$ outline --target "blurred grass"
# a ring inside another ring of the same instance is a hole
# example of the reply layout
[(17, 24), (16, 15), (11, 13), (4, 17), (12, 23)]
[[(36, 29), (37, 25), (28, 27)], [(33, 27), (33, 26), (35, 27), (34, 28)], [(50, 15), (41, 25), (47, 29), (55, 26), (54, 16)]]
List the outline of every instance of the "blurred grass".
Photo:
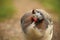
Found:
[[(52, 12), (54, 13), (52, 14), (57, 14), (59, 19), (60, 20), (59, 16), (60, 18), (60, 0), (35, 0), (37, 1), (43, 5), (46, 9), (50, 9), (51, 11)], [(59, 21), (59, 22), (60, 22), (60, 21)]]
[(6, 20), (4, 19), (8, 19), (11, 18), (14, 13), (14, 11), (13, 0), (0, 0), (0, 22)]
[(55, 13), (59, 15), (60, 13), (60, 0), (39, 0), (37, 1), (43, 4), (45, 8), (50, 9), (51, 9), (51, 12), (53, 10), (55, 12), (57, 12)]

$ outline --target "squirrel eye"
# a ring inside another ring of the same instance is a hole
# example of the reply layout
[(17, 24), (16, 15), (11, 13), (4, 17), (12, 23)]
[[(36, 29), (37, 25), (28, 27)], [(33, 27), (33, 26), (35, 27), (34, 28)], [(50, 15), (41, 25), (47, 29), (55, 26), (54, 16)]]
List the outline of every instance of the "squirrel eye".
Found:
[(36, 11), (32, 10), (32, 14), (35, 14), (35, 12)]

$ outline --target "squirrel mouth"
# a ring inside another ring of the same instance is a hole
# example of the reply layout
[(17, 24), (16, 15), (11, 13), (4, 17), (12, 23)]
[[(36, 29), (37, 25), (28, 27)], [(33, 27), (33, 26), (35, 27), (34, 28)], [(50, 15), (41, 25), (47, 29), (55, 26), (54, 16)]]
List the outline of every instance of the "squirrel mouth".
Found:
[(34, 17), (33, 20), (35, 22), (39, 21), (38, 20), (38, 19)]

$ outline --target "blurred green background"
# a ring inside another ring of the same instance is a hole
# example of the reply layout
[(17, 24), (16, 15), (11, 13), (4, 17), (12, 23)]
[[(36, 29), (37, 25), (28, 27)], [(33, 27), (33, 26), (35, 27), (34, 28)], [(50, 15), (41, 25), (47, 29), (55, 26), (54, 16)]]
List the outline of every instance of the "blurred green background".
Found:
[(46, 8), (54, 10), (56, 13), (60, 13), (60, 0), (38, 0), (39, 2), (43, 4)]
[[(50, 11), (54, 13), (52, 14), (57, 14), (59, 18), (60, 16), (60, 0), (38, 0), (39, 4), (40, 3), (46, 8), (52, 10)], [(59, 19), (60, 21), (60, 18)], [(36, 0), (36, 1), (37, 1), (37, 0)]]
[(12, 16), (14, 12), (13, 0), (0, 0), (0, 22), (5, 20), (6, 19), (10, 19)]

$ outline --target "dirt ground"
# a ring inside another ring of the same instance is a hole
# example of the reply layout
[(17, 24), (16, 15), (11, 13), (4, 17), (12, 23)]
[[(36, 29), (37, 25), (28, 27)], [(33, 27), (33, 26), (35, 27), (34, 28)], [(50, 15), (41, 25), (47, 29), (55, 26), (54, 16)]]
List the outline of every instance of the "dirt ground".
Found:
[[(37, 8), (46, 10), (46, 8), (45, 8), (39, 3), (35, 1), (27, 0), (14, 0), (14, 2), (13, 3), (17, 11), (16, 12), (12, 19), (6, 20), (5, 22), (1, 23), (0, 24), (0, 40), (25, 40), (24, 35), (23, 37), (23, 33), (21, 27), (20, 20), (22, 16), (23, 15), (27, 12), (25, 11), (28, 11), (32, 9), (37, 9)], [(56, 15), (52, 15), (56, 18), (54, 18), (55, 22), (54, 20), (54, 35), (52, 40), (60, 40), (59, 36), (60, 38), (60, 31), (59, 33), (60, 29), (59, 24), (58, 25), (58, 20), (55, 20), (56, 19), (58, 18), (54, 16)], [(48, 11), (48, 10), (47, 9), (47, 11)]]

